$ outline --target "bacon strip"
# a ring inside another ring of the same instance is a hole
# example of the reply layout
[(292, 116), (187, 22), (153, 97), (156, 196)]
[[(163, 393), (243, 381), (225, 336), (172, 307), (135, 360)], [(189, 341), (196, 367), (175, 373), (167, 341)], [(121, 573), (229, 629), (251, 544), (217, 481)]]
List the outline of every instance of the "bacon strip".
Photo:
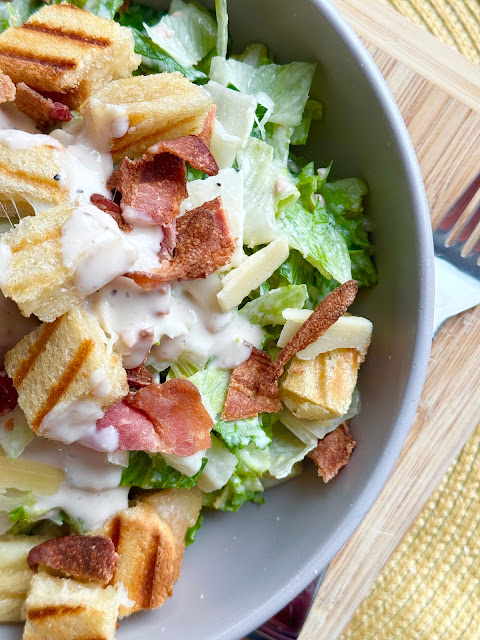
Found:
[(169, 153), (161, 153), (150, 158), (145, 156), (141, 159), (133, 161), (125, 157), (120, 164), (117, 178), (118, 188), (122, 195), (122, 208), (124, 217), (127, 221), (135, 219), (145, 224), (154, 224), (167, 225), (180, 214), (180, 203), (188, 196), (186, 188), (186, 168), (183, 160)]
[(33, 547), (26, 558), (31, 569), (36, 572), (40, 565), (64, 576), (91, 582), (98, 582), (105, 585), (109, 583), (113, 576), (118, 557), (111, 539), (105, 536), (72, 535), (50, 540)]
[(307, 455), (314, 461), (318, 468), (318, 476), (323, 478), (324, 482), (326, 483), (336, 476), (339, 470), (348, 463), (356, 442), (349, 432), (348, 422), (344, 422), (333, 431), (318, 441), (316, 448)]
[(73, 116), (67, 106), (59, 102), (55, 102), (49, 98), (45, 97), (21, 81), (16, 87), (16, 94), (15, 101), (17, 108), (41, 126), (52, 126), (57, 121), (67, 122), (71, 120)]
[(211, 446), (210, 430), (214, 427), (213, 421), (203, 405), (200, 394), (196, 386), (186, 379), (171, 379), (162, 384), (152, 384), (127, 397), (126, 401), (131, 406), (144, 412), (152, 421), (161, 442), (161, 452), (170, 453), (185, 457)]
[(273, 376), (278, 379), (283, 373), (285, 364), (298, 352), (305, 348), (326, 332), (329, 327), (333, 324), (342, 316), (353, 302), (359, 289), (356, 280), (349, 280), (330, 293), (317, 307), (279, 354), (271, 369)]
[(126, 232), (130, 232), (133, 230), (133, 226), (126, 222), (123, 217), (121, 208), (118, 204), (102, 195), (103, 194), (92, 194), (89, 199), (95, 206), (111, 216), (116, 222), (120, 229)]
[(139, 411), (134, 408), (127, 405), (125, 401), (121, 401), (109, 407), (103, 418), (97, 421), (96, 426), (97, 431), (112, 427), (117, 431), (119, 439), (118, 450), (136, 451), (141, 450), (151, 452), (159, 452), (161, 449), (161, 442), (155, 430), (153, 423), (143, 412)]
[(146, 387), (154, 382), (153, 376), (143, 364), (133, 369), (126, 369), (127, 377), (127, 381), (130, 387)]
[(0, 71), (0, 103), (11, 102), (15, 100), (16, 94), (16, 89), (15, 85), (9, 76)]
[(164, 261), (161, 268), (150, 272), (141, 272), (135, 271), (125, 274), (146, 290), (154, 289), (160, 284), (177, 279), (190, 280), (200, 278), (205, 278), (216, 270), (230, 262), (235, 249), (235, 242), (231, 232), (229, 221), (220, 196), (186, 213), (176, 220), (176, 245), (173, 259), (169, 261)]
[(214, 158), (205, 142), (197, 136), (191, 135), (175, 139), (161, 141), (148, 149), (146, 156), (153, 156), (163, 153), (170, 153), (186, 161), (193, 167), (206, 173), (211, 176), (218, 174), (219, 168)]
[(12, 380), (7, 376), (5, 372), (0, 372), (0, 416), (6, 415), (16, 408), (18, 401), (18, 395)]
[(252, 347), (252, 353), (248, 360), (236, 367), (231, 374), (224, 409), (222, 415), (222, 420), (231, 420), (252, 417), (264, 412), (269, 413), (275, 413), (281, 410), (281, 404), (278, 386), (276, 380), (271, 381), (269, 385), (262, 386), (262, 381), (272, 365), (270, 356), (265, 352)]

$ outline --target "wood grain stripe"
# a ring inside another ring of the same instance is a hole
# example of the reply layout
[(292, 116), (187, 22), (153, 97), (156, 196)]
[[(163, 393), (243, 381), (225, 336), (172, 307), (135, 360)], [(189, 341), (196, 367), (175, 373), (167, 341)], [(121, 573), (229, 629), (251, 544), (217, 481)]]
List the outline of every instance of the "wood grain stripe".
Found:
[(69, 388), (93, 349), (95, 344), (92, 339), (87, 339), (82, 342), (74, 357), (62, 374), (56, 385), (52, 386), (49, 394), (46, 400), (32, 422), (32, 427), (37, 430), (46, 414), (54, 407)]

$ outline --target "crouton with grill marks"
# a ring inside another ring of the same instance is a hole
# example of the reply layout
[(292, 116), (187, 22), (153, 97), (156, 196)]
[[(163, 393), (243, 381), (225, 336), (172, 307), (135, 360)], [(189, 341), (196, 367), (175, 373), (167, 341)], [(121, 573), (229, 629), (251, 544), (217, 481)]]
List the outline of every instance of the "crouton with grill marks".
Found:
[(113, 586), (103, 587), (90, 584), (85, 584), (69, 579), (53, 577), (45, 573), (40, 573), (33, 576), (29, 593), (26, 602), (26, 622), (22, 640), (113, 640), (115, 637), (119, 605), (122, 595), (120, 590)]
[(119, 162), (125, 155), (131, 158), (139, 157), (153, 145), (162, 140), (169, 140), (189, 135), (201, 135), (206, 119), (213, 105), (211, 98), (201, 87), (196, 86), (178, 72), (133, 77), (112, 82), (96, 93), (81, 108), (81, 112), (98, 137), (105, 137), (105, 131), (112, 133), (112, 128), (105, 125), (115, 117), (121, 125), (107, 141), (115, 162)]
[(18, 392), (20, 406), (23, 410), (31, 427), (36, 433), (68, 443), (78, 440), (89, 433), (90, 419), (92, 428), (107, 407), (128, 395), (128, 386), (126, 373), (118, 356), (111, 352), (106, 336), (97, 321), (84, 307), (76, 307), (53, 323), (43, 324), (25, 337), (5, 355), (5, 367)]
[(334, 350), (321, 354), (310, 360), (302, 360), (295, 356), (286, 372), (280, 380), (280, 395), (286, 406), (299, 418), (310, 420), (315, 419), (330, 419), (344, 415), (350, 406), (353, 391), (356, 384), (359, 367), (365, 358), (355, 349), (346, 348)]
[(20, 27), (9, 27), (0, 37), (0, 69), (16, 83), (23, 82), (44, 95), (76, 109), (95, 91), (111, 80), (130, 76), (140, 63), (141, 57), (134, 53), (134, 43), (131, 31), (108, 19), (99, 17), (68, 4), (43, 6)]
[(5, 130), (0, 132), (0, 217), (30, 215), (36, 212), (65, 203), (69, 200), (69, 191), (68, 182), (65, 178), (68, 171), (67, 167), (68, 159), (66, 151), (60, 143), (52, 137), (20, 131)]
[(33, 573), (28, 564), (27, 557), (30, 550), (37, 545), (44, 542), (46, 538), (37, 536), (4, 535), (0, 537), (0, 622), (19, 622), (25, 620), (25, 600), (33, 577)]
[(41, 212), (37, 215), (25, 218), (13, 229), (3, 234), (0, 239), (0, 248), (8, 257), (3, 271), (0, 275), (0, 285), (5, 296), (14, 300), (24, 315), (29, 316), (33, 313), (42, 321), (51, 322), (82, 301), (86, 297), (129, 269), (138, 258), (138, 251), (128, 238), (120, 233), (118, 226), (111, 216), (92, 205), (59, 207)]
[(108, 522), (99, 533), (111, 538), (118, 554), (118, 558), (112, 584), (123, 583), (129, 598), (134, 601), (133, 606), (120, 606), (120, 618), (139, 610), (159, 607), (173, 592), (174, 583), (178, 576), (179, 559), (176, 539), (170, 525), (161, 519), (150, 504), (141, 503), (121, 512)]

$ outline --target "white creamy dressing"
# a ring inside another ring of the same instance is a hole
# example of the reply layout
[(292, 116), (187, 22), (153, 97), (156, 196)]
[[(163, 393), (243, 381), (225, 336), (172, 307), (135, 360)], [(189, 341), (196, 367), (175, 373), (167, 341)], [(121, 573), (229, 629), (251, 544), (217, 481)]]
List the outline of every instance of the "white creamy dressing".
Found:
[[(5, 297), (0, 290), (0, 371), (4, 366), (4, 357), (7, 351), (14, 347), (23, 337), (35, 329), (39, 322), (34, 316), (27, 318), (21, 314), (17, 305), (11, 300)], [(0, 276), (3, 272), (0, 258)], [(0, 256), (2, 249), (0, 245)]]
[(225, 369), (232, 369), (248, 359), (251, 353), (251, 346), (260, 347), (263, 335), (263, 330), (239, 315), (221, 312), (216, 296), (221, 287), (220, 279), (216, 273), (207, 278), (172, 284), (172, 305), (170, 314), (165, 319), (165, 327), (170, 331), (165, 331), (160, 343), (153, 347), (148, 362), (162, 369), (173, 363), (182, 355), (201, 363), (206, 363), (209, 359), (213, 366)]
[(33, 134), (38, 133), (35, 123), (27, 116), (18, 110), (14, 102), (9, 103), (3, 103), (0, 107), (0, 130), (11, 129), (17, 129)]
[(62, 509), (75, 519), (82, 520), (86, 528), (90, 530), (98, 528), (109, 518), (119, 511), (128, 507), (128, 488), (119, 487), (123, 467), (109, 461), (107, 454), (97, 452), (77, 444), (65, 446), (45, 439), (36, 437), (26, 448), (21, 457), (27, 459), (45, 463), (62, 469), (65, 473), (65, 479), (60, 488), (55, 494), (37, 497), (35, 510), (53, 512)]
[(34, 134), (15, 129), (5, 129), (0, 131), (0, 143), (8, 147), (13, 150), (27, 150), (37, 146), (45, 145), (56, 149), (61, 152), (65, 151), (64, 147), (54, 138), (48, 135), (38, 133)]
[(160, 267), (160, 260), (158, 256), (160, 250), (164, 235), (162, 228), (158, 225), (154, 226), (142, 226), (138, 225), (130, 232), (123, 232), (127, 239), (137, 247), (138, 253), (138, 258), (129, 271), (149, 271)]
[(104, 103), (92, 96), (89, 100), (89, 105), (94, 114), (94, 118), (91, 118), (91, 130), (86, 133), (97, 142), (96, 146), (101, 148), (108, 149), (111, 138), (121, 138), (127, 133), (130, 126), (128, 114), (124, 106), (108, 103)]
[(67, 268), (73, 268), (75, 272), (75, 285), (81, 294), (88, 295), (99, 289), (117, 276), (126, 272), (134, 265), (138, 258), (138, 251), (134, 244), (130, 242), (125, 234), (121, 234), (115, 221), (111, 216), (92, 205), (83, 205), (74, 209), (70, 217), (63, 225), (61, 231), (61, 243), (63, 262)]

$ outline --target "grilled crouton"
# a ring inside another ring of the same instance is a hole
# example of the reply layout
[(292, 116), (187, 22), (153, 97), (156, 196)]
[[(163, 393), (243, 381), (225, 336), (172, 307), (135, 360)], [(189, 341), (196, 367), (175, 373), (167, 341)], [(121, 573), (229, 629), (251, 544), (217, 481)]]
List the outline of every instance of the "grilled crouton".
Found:
[[(34, 431), (43, 435), (66, 442), (77, 441), (88, 426), (87, 419), (91, 417), (92, 426), (102, 414), (98, 407), (104, 409), (128, 394), (126, 373), (118, 356), (110, 352), (105, 334), (93, 316), (82, 307), (76, 307), (52, 323), (42, 325), (22, 339), (5, 357), (5, 365), (8, 374), (12, 379), (19, 395), (19, 403)], [(71, 412), (73, 408), (68, 420), (63, 419), (65, 412)]]
[[(201, 88), (193, 84), (179, 73), (175, 72), (132, 77), (112, 82), (99, 91), (82, 106), (81, 113), (96, 132), (98, 137), (104, 137), (106, 130), (110, 135), (108, 142), (115, 162), (119, 161), (125, 156), (132, 158), (140, 156), (150, 147), (161, 140), (173, 139), (188, 135), (198, 135), (202, 132), (205, 120), (213, 104), (209, 95)], [(112, 128), (111, 123), (115, 117), (122, 126)]]
[(141, 57), (135, 54), (133, 37), (131, 31), (110, 20), (99, 17), (68, 4), (43, 6), (20, 27), (9, 27), (0, 37), (0, 67), (15, 83), (24, 82), (37, 91), (74, 109), (78, 107), (92, 93), (111, 80), (130, 76), (140, 63)]
[(45, 537), (33, 536), (17, 536), (3, 535), (0, 538), (0, 622), (17, 622), (25, 620), (25, 601), (33, 575), (27, 561), (27, 557), (30, 549), (45, 541)]
[(14, 300), (25, 316), (34, 314), (44, 322), (51, 322), (82, 301), (88, 295), (99, 289), (117, 276), (128, 271), (138, 257), (138, 251), (126, 237), (122, 235), (112, 217), (92, 205), (84, 205), (80, 207), (59, 207), (41, 212), (37, 216), (24, 218), (16, 227), (1, 236), (0, 243), (9, 256), (8, 265), (0, 276), (0, 283), (4, 295)]
[(317, 419), (330, 419), (344, 415), (350, 406), (352, 394), (356, 384), (359, 366), (365, 358), (355, 349), (336, 349), (319, 355), (312, 360), (300, 360), (296, 355), (280, 382), (280, 391), (281, 397), (286, 406), (299, 418), (310, 420)]
[(158, 516), (153, 507), (148, 504), (141, 503), (119, 513), (103, 527), (100, 533), (111, 538), (119, 555), (112, 584), (123, 583), (126, 589), (128, 597), (135, 602), (133, 606), (120, 606), (120, 618), (139, 610), (157, 608), (172, 594), (174, 584), (179, 572), (179, 561), (176, 539), (170, 526)]
[(115, 636), (120, 597), (118, 589), (112, 586), (104, 588), (100, 586), (80, 583), (74, 580), (50, 576), (44, 572), (33, 576), (29, 593), (26, 602), (26, 623), (22, 640), (113, 640)]
[(185, 535), (188, 528), (193, 526), (197, 520), (201, 509), (203, 492), (197, 488), (192, 488), (188, 489), (168, 489), (150, 494), (141, 500), (154, 508), (159, 517), (170, 526), (175, 538), (177, 549), (177, 562), (175, 568), (175, 581), (179, 578), (183, 556), (185, 548)]
[(0, 132), (0, 216), (23, 216), (68, 202), (69, 196), (68, 182), (64, 179), (66, 174), (67, 154), (62, 145), (52, 137), (20, 131), (5, 130)]

